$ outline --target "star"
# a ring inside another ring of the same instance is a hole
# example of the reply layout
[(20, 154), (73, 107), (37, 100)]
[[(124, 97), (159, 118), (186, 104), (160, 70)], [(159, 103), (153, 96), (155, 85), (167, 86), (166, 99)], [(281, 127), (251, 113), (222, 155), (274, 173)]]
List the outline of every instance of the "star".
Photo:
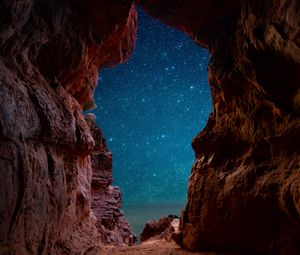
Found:
[(191, 147), (192, 138), (204, 128), (211, 110), (211, 98), (207, 74), (207, 68), (209, 57), (209, 53), (195, 44), (187, 35), (164, 25), (148, 16), (139, 9), (139, 26), (137, 32), (137, 38), (136, 47), (130, 59), (125, 63), (114, 68), (100, 69), (99, 74), (99, 84), (96, 89), (94, 98), (98, 107), (93, 112), (96, 116), (96, 120), (107, 140), (108, 147), (113, 155), (113, 167), (114, 185), (120, 186), (123, 195), (122, 199), (124, 204), (165, 201), (170, 202), (186, 201), (187, 184), (190, 172), (194, 159), (194, 153)]

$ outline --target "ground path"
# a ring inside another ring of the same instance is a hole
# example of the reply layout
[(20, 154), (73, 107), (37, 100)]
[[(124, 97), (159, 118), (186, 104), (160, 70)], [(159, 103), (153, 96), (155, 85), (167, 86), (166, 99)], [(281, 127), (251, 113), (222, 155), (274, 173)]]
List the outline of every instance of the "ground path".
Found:
[(140, 245), (136, 245), (129, 247), (108, 247), (107, 254), (108, 255), (222, 255), (222, 254), (211, 252), (193, 253), (185, 251), (179, 246), (174, 242), (169, 242), (161, 240), (155, 240), (153, 241), (147, 241)]

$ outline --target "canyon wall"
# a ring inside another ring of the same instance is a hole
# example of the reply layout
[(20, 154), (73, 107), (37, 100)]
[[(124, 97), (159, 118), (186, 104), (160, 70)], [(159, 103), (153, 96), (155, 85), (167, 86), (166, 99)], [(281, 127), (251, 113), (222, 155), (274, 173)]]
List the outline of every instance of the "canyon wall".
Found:
[[(0, 179), (0, 254), (92, 254), (101, 252), (102, 240), (109, 236), (104, 227), (100, 232), (103, 215), (96, 215), (92, 208), (95, 203), (92, 196), (92, 187), (93, 169), (90, 154), (95, 152), (95, 142), (90, 130), (82, 114), (82, 110), (93, 107), (93, 92), (98, 80), (98, 67), (111, 66), (123, 62), (130, 56), (135, 44), (136, 22), (136, 11), (131, 1), (89, 1), (74, 0), (70, 1), (12, 0), (3, 0), (0, 4)], [(115, 210), (119, 211), (120, 201), (118, 190), (113, 187), (113, 195), (102, 198), (111, 201), (115, 196)], [(117, 242), (130, 243), (123, 235)], [(126, 226), (126, 222), (116, 222), (114, 226)], [(121, 211), (117, 218), (122, 221)], [(107, 191), (112, 189), (106, 184)]]
[(300, 106), (300, 2), (296, 0), (268, 0), (264, 1), (232, 0), (227, 1), (199, 0), (179, 0), (175, 1), (161, 0), (139, 0), (138, 2), (149, 14), (163, 22), (187, 33), (199, 44), (210, 51), (209, 78), (213, 101), (213, 111), (204, 130), (194, 138), (192, 143), (196, 157), (189, 181), (188, 202), (181, 219), (181, 234), (175, 238), (184, 247), (190, 250), (213, 250), (241, 254), (291, 254), (295, 255), (300, 254)]
[(105, 139), (100, 129), (96, 124), (96, 117), (92, 114), (87, 114), (85, 119), (89, 126), (93, 137), (95, 141), (95, 146), (91, 155), (92, 169), (92, 202), (91, 204), (93, 213), (97, 220), (96, 226), (101, 234), (101, 240), (103, 244), (114, 245), (119, 246), (128, 245), (130, 246), (134, 244), (136, 239), (135, 235), (130, 231), (130, 226), (121, 209), (122, 204), (121, 197), (121, 193), (119, 187), (115, 186), (112, 186), (112, 154), (108, 149)]

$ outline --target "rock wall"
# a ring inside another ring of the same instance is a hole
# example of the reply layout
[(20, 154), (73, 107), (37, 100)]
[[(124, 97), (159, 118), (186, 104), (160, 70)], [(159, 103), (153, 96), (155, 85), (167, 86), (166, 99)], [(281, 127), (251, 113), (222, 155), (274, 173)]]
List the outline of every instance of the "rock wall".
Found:
[(120, 188), (116, 186), (112, 186), (112, 154), (108, 149), (105, 139), (101, 131), (96, 124), (96, 116), (89, 114), (85, 117), (95, 141), (95, 146), (91, 155), (92, 167), (92, 211), (98, 220), (96, 225), (101, 235), (102, 243), (119, 246), (122, 245), (133, 245), (136, 239), (135, 235), (131, 232), (130, 226), (121, 209), (122, 204)]
[(139, 4), (150, 14), (165, 23), (186, 32), (198, 43), (210, 50), (209, 79), (213, 101), (213, 109), (206, 128), (194, 138), (192, 145), (195, 151), (196, 157), (189, 181), (188, 202), (182, 217), (180, 244), (190, 250), (216, 250), (226, 252), (236, 252), (240, 254), (300, 254), (300, 120), (299, 116), (300, 70), (300, 2), (296, 0), (268, 0), (264, 1), (236, 0), (223, 1), (203, 0), (170, 1), (166, 0), (139, 0)]
[(101, 234), (96, 226), (98, 221), (91, 211), (92, 200), (91, 193), (92, 169), (89, 154), (93, 153), (95, 143), (88, 126), (82, 114), (83, 109), (93, 106), (92, 95), (98, 79), (98, 66), (110, 66), (126, 61), (135, 45), (136, 13), (131, 1), (101, 1), (87, 0), (62, 1), (54, 0), (45, 1), (37, 0), (2, 0), (0, 6), (0, 172), (0, 254), (88, 254), (101, 251)]

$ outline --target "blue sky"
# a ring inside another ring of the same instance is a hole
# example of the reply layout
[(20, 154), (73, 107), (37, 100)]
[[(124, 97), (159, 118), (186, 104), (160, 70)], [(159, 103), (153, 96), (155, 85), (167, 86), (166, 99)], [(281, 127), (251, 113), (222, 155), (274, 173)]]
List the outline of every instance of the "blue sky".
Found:
[(204, 128), (212, 106), (210, 92), (207, 79), (207, 66), (209, 58), (208, 52), (198, 46), (188, 37), (183, 33), (170, 28), (149, 17), (139, 10), (139, 17), (136, 48), (130, 60), (126, 63), (114, 68), (100, 70), (100, 79), (95, 95), (97, 109), (93, 111), (97, 117), (97, 122), (103, 131), (113, 155), (113, 168), (114, 184), (121, 187), (124, 203), (182, 201), (186, 200), (187, 183), (194, 157), (194, 153), (191, 147), (192, 138)]

